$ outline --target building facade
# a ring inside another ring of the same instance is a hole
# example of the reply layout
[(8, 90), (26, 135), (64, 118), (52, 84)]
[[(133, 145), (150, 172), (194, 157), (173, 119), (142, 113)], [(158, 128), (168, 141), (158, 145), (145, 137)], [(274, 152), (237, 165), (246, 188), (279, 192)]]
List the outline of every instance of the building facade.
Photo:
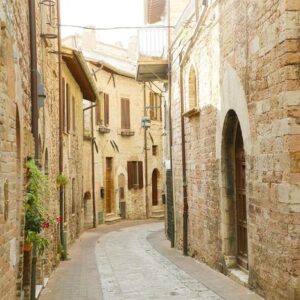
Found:
[(237, 280), (249, 285), (255, 291), (268, 299), (296, 299), (300, 298), (299, 265), (299, 192), (299, 152), (300, 141), (298, 115), (300, 104), (299, 99), (299, 5), (297, 1), (284, 0), (263, 2), (241, 1), (191, 1), (178, 20), (172, 34), (171, 61), (172, 67), (171, 90), (173, 188), (175, 213), (175, 245), (186, 253), (204, 262)]

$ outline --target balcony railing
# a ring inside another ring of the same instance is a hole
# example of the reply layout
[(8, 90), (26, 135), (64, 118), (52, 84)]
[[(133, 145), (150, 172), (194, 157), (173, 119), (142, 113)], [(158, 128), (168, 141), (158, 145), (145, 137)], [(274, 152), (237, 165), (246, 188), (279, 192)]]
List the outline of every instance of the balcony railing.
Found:
[(163, 28), (143, 28), (138, 31), (138, 43), (139, 55), (142, 56), (147, 56), (161, 58), (166, 58), (167, 56), (167, 29)]

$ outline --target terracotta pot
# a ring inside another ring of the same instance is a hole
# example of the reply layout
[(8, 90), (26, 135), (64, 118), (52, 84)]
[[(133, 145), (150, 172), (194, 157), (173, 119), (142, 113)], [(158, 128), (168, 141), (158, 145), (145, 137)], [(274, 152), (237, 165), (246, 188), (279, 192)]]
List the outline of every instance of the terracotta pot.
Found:
[(23, 248), (24, 252), (30, 252), (32, 247), (32, 243), (31, 242), (27, 243), (29, 242), (25, 242)]

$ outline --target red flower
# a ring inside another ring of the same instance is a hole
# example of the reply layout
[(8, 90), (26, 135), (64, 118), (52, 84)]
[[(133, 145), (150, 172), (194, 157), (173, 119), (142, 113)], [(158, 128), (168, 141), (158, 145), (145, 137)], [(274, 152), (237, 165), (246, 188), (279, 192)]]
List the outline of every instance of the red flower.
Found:
[(49, 222), (46, 221), (42, 223), (42, 227), (45, 228), (49, 228), (49, 224), (50, 226)]
[(56, 219), (57, 223), (62, 223), (63, 219), (62, 217), (57, 217)]

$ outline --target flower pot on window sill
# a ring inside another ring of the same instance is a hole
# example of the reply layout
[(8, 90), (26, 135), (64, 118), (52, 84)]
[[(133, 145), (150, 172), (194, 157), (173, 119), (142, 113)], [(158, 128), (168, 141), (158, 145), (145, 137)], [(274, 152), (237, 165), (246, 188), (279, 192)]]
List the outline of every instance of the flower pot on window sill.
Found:
[(30, 252), (32, 248), (32, 242), (25, 242), (23, 247), (23, 251), (26, 252)]

